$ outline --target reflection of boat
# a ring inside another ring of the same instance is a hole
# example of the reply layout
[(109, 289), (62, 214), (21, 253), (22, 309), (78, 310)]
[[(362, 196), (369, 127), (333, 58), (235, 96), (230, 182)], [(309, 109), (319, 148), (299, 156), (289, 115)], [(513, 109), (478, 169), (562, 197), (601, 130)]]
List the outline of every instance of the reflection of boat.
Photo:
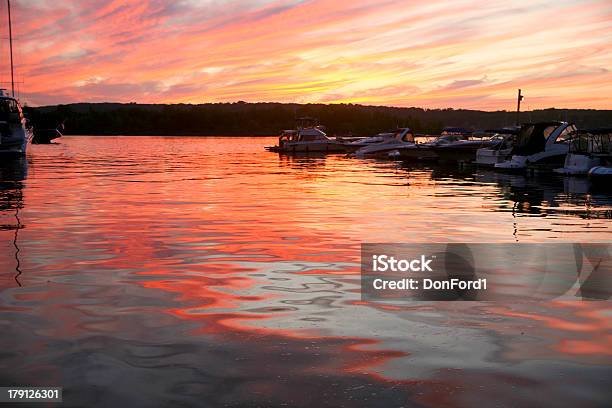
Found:
[(5, 230), (14, 231), (13, 240), (15, 264), (15, 274), (14, 278), (17, 284), (21, 286), (19, 278), (22, 273), (20, 266), (20, 262), (18, 240), (19, 231), (23, 228), (19, 215), (19, 211), (23, 206), (23, 181), (27, 175), (27, 162), (25, 157), (20, 156), (14, 157), (4, 157), (0, 162), (0, 214), (5, 213), (12, 213), (16, 224), (0, 225), (0, 230)]
[(475, 163), (480, 166), (493, 166), (498, 163), (505, 161), (510, 158), (515, 138), (518, 131), (513, 128), (505, 128), (503, 129), (495, 130), (495, 134), (492, 138), (498, 138), (498, 143), (492, 146), (480, 148), (476, 152), (476, 156)]
[(310, 118), (298, 118), (296, 129), (292, 130), (283, 130), (279, 138), (279, 144), (276, 146), (267, 146), (266, 150), (275, 152), (294, 153), (323, 152), (344, 152), (344, 144), (337, 140), (326, 135), (322, 126), (318, 125), (317, 120)]
[[(593, 167), (609, 165), (612, 161), (612, 129), (595, 129), (591, 130), (579, 130), (573, 133), (568, 140), (569, 146), (569, 151), (565, 159), (564, 167), (555, 169), (555, 172), (568, 175), (587, 175)], [(597, 174), (600, 170), (595, 171)]]
[(355, 156), (360, 158), (367, 157), (377, 157), (386, 158), (389, 152), (404, 146), (414, 146), (414, 136), (410, 128), (399, 128), (392, 136), (384, 138), (383, 140), (377, 143), (370, 144), (361, 148), (354, 153)]
[(517, 137), (512, 152), (511, 159), (495, 164), (495, 169), (505, 171), (523, 171), (529, 168), (547, 168), (551, 169), (559, 166), (564, 160), (569, 148), (567, 141), (568, 136), (576, 130), (575, 126), (566, 122), (541, 122), (522, 125)]
[(0, 182), (4, 183), (9, 182), (11, 183), (23, 181), (27, 175), (27, 162), (26, 158), (20, 157), (5, 157), (0, 162)]
[(12, 33), (10, 7), (10, 2), (7, 2), (9, 40), (10, 42), (10, 65), (12, 89), (11, 96), (6, 89), (0, 89), (0, 153), (7, 154), (25, 155), (27, 146), (31, 139), (30, 133), (26, 127), (26, 121), (19, 101), (15, 98), (15, 94), (13, 60)]

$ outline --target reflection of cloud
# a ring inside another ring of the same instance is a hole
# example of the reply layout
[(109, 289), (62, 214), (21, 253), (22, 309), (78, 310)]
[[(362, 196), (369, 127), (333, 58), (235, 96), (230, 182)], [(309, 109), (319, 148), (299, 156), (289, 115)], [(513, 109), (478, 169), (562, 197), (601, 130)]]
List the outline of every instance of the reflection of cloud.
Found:
[[(527, 6), (513, 7), (499, 0), (484, 2), (475, 0), (418, 2), (357, 0), (348, 4), (327, 0), (253, 0), (207, 1), (118, 0), (110, 1), (43, 0), (15, 5), (16, 35), (19, 39), (18, 70), (26, 82), (27, 102), (34, 104), (49, 102), (93, 101), (105, 96), (120, 101), (159, 102), (205, 102), (251, 100), (318, 102), (350, 101), (387, 105), (511, 109), (516, 88), (524, 88), (531, 108), (552, 106), (610, 108), (612, 92), (612, 52), (607, 45), (612, 38), (612, 8), (606, 0), (572, 1), (535, 0)], [(106, 78), (92, 89), (77, 85), (96, 77)], [(6, 81), (7, 73), (3, 65), (0, 72), (0, 81)], [(53, 99), (53, 95), (64, 95), (66, 99)]]

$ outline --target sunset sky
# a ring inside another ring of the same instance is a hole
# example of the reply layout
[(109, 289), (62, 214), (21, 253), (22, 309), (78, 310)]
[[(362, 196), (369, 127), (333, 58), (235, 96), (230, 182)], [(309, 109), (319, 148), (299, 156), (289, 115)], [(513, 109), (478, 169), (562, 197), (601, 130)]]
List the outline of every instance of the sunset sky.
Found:
[[(12, 0), (17, 70), (21, 100), (32, 105), (81, 102), (197, 103), (247, 101), (350, 103), (438, 108), (515, 109), (516, 88), (523, 88), (526, 109), (551, 107), (612, 109), (612, 0), (561, 0), (503, 1), (447, 0), (408, 1), (388, 0), (367, 1), (311, 0), (114, 0)], [(2, 38), (0, 81), (8, 88), (8, 47), (6, 28), (6, 0), (1, 0)]]

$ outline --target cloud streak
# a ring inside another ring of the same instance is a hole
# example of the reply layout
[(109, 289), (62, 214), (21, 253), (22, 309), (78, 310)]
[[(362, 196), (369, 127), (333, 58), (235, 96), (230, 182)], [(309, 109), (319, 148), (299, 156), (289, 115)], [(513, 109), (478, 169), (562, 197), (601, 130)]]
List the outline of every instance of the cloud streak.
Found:
[[(212, 0), (163, 1), (159, 0), (35, 0), (20, 0), (15, 5), (15, 29), (17, 40), (17, 62), (22, 98), (32, 105), (86, 101), (186, 102), (197, 103), (225, 101), (338, 102), (444, 108), (513, 109), (516, 88), (525, 89), (525, 107), (612, 108), (612, 25), (612, 4), (607, 0), (536, 0), (508, 6), (508, 1), (436, 0), (425, 2), (386, 0), (357, 0), (349, 3), (329, 0), (230, 0), (221, 2)], [(1, 66), (0, 81), (8, 81), (7, 67)], [(0, 50), (5, 61), (7, 46)]]

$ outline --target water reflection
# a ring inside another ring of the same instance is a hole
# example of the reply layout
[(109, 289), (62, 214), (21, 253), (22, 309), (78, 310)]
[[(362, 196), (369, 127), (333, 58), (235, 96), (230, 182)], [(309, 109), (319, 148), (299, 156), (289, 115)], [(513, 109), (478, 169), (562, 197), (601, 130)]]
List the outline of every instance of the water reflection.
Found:
[(514, 212), (535, 215), (543, 215), (555, 213), (560, 213), (587, 218), (597, 218), (612, 219), (612, 196), (602, 185), (594, 185), (585, 177), (567, 177), (551, 174), (536, 174), (527, 176), (520, 174), (502, 173), (490, 169), (449, 165), (410, 165), (402, 164), (401, 168), (410, 174), (416, 171), (423, 172), (430, 172), (432, 180), (444, 182), (462, 187), (495, 185), (498, 189), (495, 198), (503, 197), (506, 202), (499, 202), (498, 209), (502, 211), (510, 209)]
[[(341, 155), (321, 157), (282, 157), (262, 150), (271, 140), (245, 139), (66, 137), (58, 147), (33, 146), (31, 171), (25, 191), (21, 181), (7, 181), (12, 187), (2, 190), (2, 224), (13, 227), (0, 233), (7, 250), (0, 253), (3, 270), (11, 272), (1, 291), (0, 383), (63, 385), (66, 406), (123, 405), (199, 405), (308, 406), (471, 406), (479, 404), (543, 405), (547, 394), (559, 397), (558, 405), (600, 404), (606, 401), (610, 384), (609, 351), (609, 302), (552, 302), (539, 304), (419, 303), (382, 305), (362, 302), (359, 295), (359, 250), (361, 242), (480, 242), (564, 240), (590, 242), (610, 240), (608, 198), (570, 193), (557, 180), (544, 187), (530, 179), (512, 178), (454, 168), (426, 167), (403, 168), (396, 163), (349, 159)], [(16, 287), (12, 239), (19, 230), (21, 287)], [(20, 223), (28, 228), (15, 229), (14, 210), (19, 207)]]
[[(21, 157), (3, 157), (0, 163), (0, 214), (2, 222), (0, 225), (0, 231), (13, 231), (13, 236), (12, 245), (14, 249), (15, 270), (14, 279), (17, 284), (21, 286), (19, 278), (22, 273), (20, 257), (19, 236), (19, 232), (23, 227), (19, 213), (23, 205), (23, 182), (27, 176), (27, 162), (25, 158)], [(12, 221), (10, 216), (15, 217)]]

